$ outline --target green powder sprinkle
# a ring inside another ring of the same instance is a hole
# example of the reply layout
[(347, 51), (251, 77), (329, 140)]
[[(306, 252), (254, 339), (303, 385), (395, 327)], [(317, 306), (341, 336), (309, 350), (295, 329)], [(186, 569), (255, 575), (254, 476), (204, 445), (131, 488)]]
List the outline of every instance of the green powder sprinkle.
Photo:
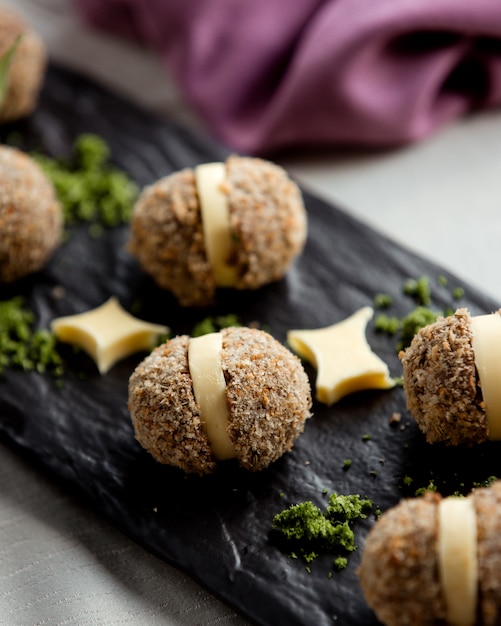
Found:
[(54, 335), (46, 329), (34, 329), (35, 314), (27, 308), (22, 297), (16, 297), (9, 300), (0, 302), (0, 374), (8, 367), (28, 371), (36, 371), (40, 373), (49, 372), (59, 378), (63, 372), (63, 365), (62, 360), (56, 348), (56, 340)]
[(221, 316), (209, 316), (200, 321), (193, 329), (191, 336), (196, 337), (215, 332), (217, 332), (224, 328), (240, 326), (241, 324), (238, 318), (234, 313)]
[(496, 476), (491, 476), (486, 479), (486, 480), (479, 482), (475, 482), (473, 483), (473, 487), (477, 488), (482, 487), (489, 487), (491, 484), (500, 479)]
[(322, 554), (336, 554), (337, 570), (346, 567), (348, 554), (356, 550), (355, 538), (352, 526), (357, 519), (367, 518), (367, 511), (372, 508), (372, 501), (362, 498), (358, 495), (342, 495), (331, 492), (325, 514), (320, 508), (310, 501), (292, 505), (287, 509), (277, 514), (273, 519), (272, 528), (285, 543), (291, 556), (300, 556), (305, 563), (310, 563)]
[(393, 299), (390, 294), (383, 293), (379, 293), (374, 296), (374, 304), (375, 308), (386, 308), (390, 307), (393, 303)]
[(415, 495), (418, 497), (423, 495), (427, 492), (435, 492), (437, 491), (437, 487), (432, 478), (430, 480), (427, 486), (419, 488), (415, 491)]
[(403, 293), (410, 296), (414, 297), (418, 303), (423, 306), (429, 306), (431, 303), (431, 295), (429, 279), (427, 276), (422, 276), (416, 279), (410, 279), (406, 280), (403, 286)]
[(346, 557), (338, 556), (334, 561), (334, 566), (336, 570), (341, 570), (346, 568), (347, 566), (348, 561)]
[(334, 553), (340, 549), (352, 552), (355, 548), (354, 535), (347, 521), (343, 523), (332, 521), (310, 500), (299, 504), (293, 505), (275, 516), (273, 523), (273, 529), (280, 532), (286, 539), (294, 544), (302, 543), (294, 552), (299, 553), (309, 563), (312, 559), (312, 555), (318, 556), (320, 552)]
[(361, 498), (359, 494), (345, 495), (340, 495), (334, 492), (330, 496), (326, 515), (329, 519), (339, 521), (347, 520), (348, 521), (354, 521), (357, 519), (367, 517), (366, 512), (371, 509), (373, 504), (371, 500)]
[[(132, 213), (133, 205), (138, 195), (139, 188), (124, 172), (109, 164), (110, 150), (108, 144), (99, 136), (92, 134), (81, 134), (76, 140), (73, 146), (71, 158), (66, 161), (54, 159), (42, 154), (32, 154), (33, 158), (37, 161), (54, 185), (63, 209), (65, 224), (69, 226), (84, 222), (90, 222), (106, 227), (112, 227), (129, 221)], [(100, 233), (97, 227), (93, 227), (92, 234), (97, 237)]]
[[(433, 310), (429, 277), (422, 276), (418, 278), (406, 280), (402, 288), (403, 293), (413, 298), (416, 304), (412, 310), (400, 317), (390, 313), (379, 313), (374, 320), (374, 328), (378, 332), (397, 337), (396, 349), (397, 353), (406, 348), (420, 329), (436, 321), (439, 316), (446, 317), (453, 314), (454, 310), (452, 306), (448, 306), (441, 310)], [(464, 294), (464, 289), (457, 287), (449, 293), (454, 301), (461, 299)], [(440, 286), (447, 286), (447, 281), (445, 277), (438, 277), (437, 281)], [(380, 294), (375, 295), (374, 302), (379, 298)]]
[(374, 323), (375, 328), (377, 331), (385, 333), (389, 335), (394, 335), (398, 333), (401, 327), (401, 323), (400, 319), (396, 316), (392, 316), (385, 314), (380, 314), (376, 316)]
[(431, 323), (435, 322), (439, 314), (431, 309), (424, 306), (419, 306), (402, 318), (401, 323), (401, 337), (400, 341), (397, 345), (397, 350), (403, 349), (410, 344), (411, 341), (415, 334), (422, 328)]

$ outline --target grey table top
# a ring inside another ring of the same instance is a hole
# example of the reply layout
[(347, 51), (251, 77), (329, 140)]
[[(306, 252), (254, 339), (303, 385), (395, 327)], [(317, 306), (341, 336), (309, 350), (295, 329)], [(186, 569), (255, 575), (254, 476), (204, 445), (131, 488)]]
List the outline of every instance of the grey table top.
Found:
[[(0, 563), (0, 624), (26, 626), (32, 624), (110, 624), (235, 625), (246, 621), (181, 573), (150, 555), (83, 507), (7, 449), (0, 448)], [(501, 286), (498, 275), (501, 222), (498, 218), (501, 189), (501, 111), (482, 113), (454, 124), (422, 144), (385, 152), (327, 152), (316, 154), (283, 156), (280, 161), (307, 188), (332, 201), (398, 241), (444, 266), (496, 299), (501, 300)], [(69, 0), (3, 0), (24, 14), (46, 41), (51, 57), (58, 62), (86, 73), (150, 109), (197, 125), (199, 120), (189, 112), (157, 60), (145, 51), (84, 28), (74, 17)]]

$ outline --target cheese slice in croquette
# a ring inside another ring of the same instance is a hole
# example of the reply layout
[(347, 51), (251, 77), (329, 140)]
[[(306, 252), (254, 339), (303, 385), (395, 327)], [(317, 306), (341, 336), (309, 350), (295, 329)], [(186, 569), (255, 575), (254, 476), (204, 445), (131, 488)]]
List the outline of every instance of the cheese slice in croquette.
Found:
[(237, 275), (235, 267), (230, 262), (233, 247), (230, 226), (230, 214), (227, 193), (223, 192), (226, 178), (226, 169), (224, 163), (215, 162), (200, 165), (195, 168), (196, 186), (199, 199), (205, 246), (208, 260), (211, 267), (216, 285), (223, 287), (230, 287), (236, 284)]
[(475, 357), (475, 363), (480, 381), (483, 399), (485, 403), (490, 440), (501, 440), (501, 316), (497, 313), (471, 317), (472, 345)]
[(366, 327), (373, 314), (372, 307), (363, 307), (347, 319), (328, 327), (310, 330), (290, 330), (287, 336), (287, 341), (297, 354), (311, 363), (317, 368), (316, 395), (318, 401), (331, 405), (350, 393), (367, 389), (388, 389), (394, 387), (395, 382), (390, 376), (387, 365), (371, 350), (365, 335)]
[(476, 622), (478, 587), (477, 534), (476, 515), (473, 503), (470, 498), (450, 497), (442, 500), (439, 505), (438, 518), (438, 566), (441, 586), (446, 606), (446, 622), (454, 626), (473, 626)]
[(79, 346), (94, 360), (101, 374), (105, 374), (117, 361), (137, 352), (151, 350), (160, 336), (168, 332), (168, 327), (143, 321), (133, 316), (123, 309), (116, 297), (111, 297), (106, 303), (92, 310), (79, 314), (57, 318), (52, 321), (51, 328), (58, 340)]
[(227, 433), (229, 414), (226, 399), (226, 384), (221, 362), (222, 338), (221, 333), (210, 333), (189, 340), (188, 355), (188, 361), (195, 399), (200, 409), (200, 417), (213, 454), (219, 460), (225, 460), (237, 457), (235, 449)]

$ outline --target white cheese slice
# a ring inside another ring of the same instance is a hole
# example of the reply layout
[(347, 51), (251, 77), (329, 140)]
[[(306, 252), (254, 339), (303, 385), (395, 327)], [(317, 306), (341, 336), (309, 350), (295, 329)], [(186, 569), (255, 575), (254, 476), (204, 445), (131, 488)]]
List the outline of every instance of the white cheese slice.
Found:
[(79, 314), (57, 318), (52, 321), (51, 328), (56, 337), (63, 342), (75, 344), (87, 352), (94, 360), (101, 374), (105, 374), (118, 361), (136, 352), (151, 350), (160, 336), (168, 332), (168, 327), (142, 321), (125, 311), (115, 297), (111, 297), (107, 302), (93, 310)]
[(200, 415), (212, 452), (217, 459), (224, 460), (236, 457), (235, 450), (227, 432), (229, 414), (226, 399), (226, 383), (221, 363), (222, 335), (218, 333), (210, 333), (196, 338), (191, 338), (189, 342), (188, 355), (189, 367), (196, 401), (200, 408)]
[(388, 389), (394, 387), (395, 381), (390, 377), (388, 366), (371, 350), (365, 335), (367, 323), (373, 316), (372, 307), (363, 307), (347, 319), (328, 327), (311, 330), (290, 330), (287, 336), (288, 343), (296, 353), (317, 368), (316, 396), (319, 401), (331, 405), (347, 394), (366, 389)]
[(450, 497), (442, 500), (439, 505), (438, 518), (438, 564), (440, 581), (446, 607), (446, 622), (454, 626), (473, 626), (476, 622), (476, 617), (478, 594), (477, 528), (475, 510), (471, 498)]
[(501, 316), (497, 313), (471, 317), (471, 327), (473, 332), (472, 343), (475, 356), (475, 362), (481, 384), (482, 394), (486, 407), (486, 413), (490, 440), (501, 440)]
[(195, 169), (196, 184), (200, 205), (205, 246), (209, 263), (212, 269), (216, 285), (223, 287), (230, 287), (236, 285), (237, 275), (235, 267), (231, 265), (230, 260), (233, 247), (230, 226), (230, 214), (227, 194), (224, 191), (226, 176), (225, 164), (216, 162), (199, 165)]

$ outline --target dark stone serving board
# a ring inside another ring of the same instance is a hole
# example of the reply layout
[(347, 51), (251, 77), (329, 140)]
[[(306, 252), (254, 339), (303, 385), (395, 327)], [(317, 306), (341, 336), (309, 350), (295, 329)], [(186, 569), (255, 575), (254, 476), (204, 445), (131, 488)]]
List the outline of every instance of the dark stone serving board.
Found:
[[(374, 521), (374, 514), (354, 526), (359, 549), (350, 557), (347, 569), (329, 576), (333, 557), (322, 556), (311, 565), (311, 572), (278, 548), (270, 532), (273, 516), (290, 504), (310, 500), (325, 508), (328, 492), (362, 494), (384, 510), (432, 479), (443, 493), (466, 488), (498, 472), (499, 445), (490, 444), (471, 449), (429, 447), (406, 412), (403, 389), (355, 394), (330, 408), (314, 402), (314, 414), (292, 452), (261, 473), (249, 474), (229, 462), (210, 478), (187, 477), (175, 469), (156, 464), (135, 441), (127, 410), (128, 375), (144, 355), (131, 356), (101, 377), (88, 357), (69, 353), (67, 371), (63, 387), (57, 388), (50, 376), (9, 370), (0, 381), (0, 431), (4, 441), (47, 471), (139, 544), (187, 573), (250, 620), (260, 625), (358, 625), (378, 623), (363, 599), (356, 575), (365, 535)], [(329, 204), (305, 192), (309, 221), (309, 235), (305, 252), (283, 281), (251, 293), (221, 292), (217, 308), (209, 310), (184, 310), (142, 274), (124, 248), (128, 229), (121, 226), (93, 239), (85, 226), (77, 227), (44, 271), (13, 286), (0, 288), (0, 300), (22, 292), (38, 315), (39, 325), (46, 328), (53, 317), (88, 310), (115, 294), (126, 308), (139, 305), (138, 317), (169, 325), (174, 334), (190, 331), (195, 323), (210, 314), (237, 313), (243, 322), (258, 321), (282, 342), (290, 328), (322, 327), (340, 320), (372, 301), (377, 292), (391, 293), (395, 301), (391, 311), (401, 315), (415, 306), (401, 291), (406, 278), (429, 275), (436, 307), (466, 305), (474, 313), (497, 309), (493, 302), (442, 269), (403, 248)], [(83, 132), (99, 133), (110, 145), (114, 161), (142, 186), (182, 167), (224, 158), (228, 151), (199, 133), (155, 118), (82, 77), (51, 66), (38, 109), (30, 119), (3, 130), (3, 134), (20, 133), (27, 147), (41, 149), (54, 157), (68, 154), (76, 136)], [(393, 375), (401, 374), (394, 339), (375, 332), (371, 324), (366, 332), (371, 346), (389, 365)], [(464, 285), (466, 294), (458, 304), (453, 301), (448, 288), (438, 286), (437, 275), (447, 276), (449, 286)], [(388, 425), (394, 411), (402, 414), (401, 428)], [(64, 286), (64, 298), (53, 297), (55, 286)], [(342, 469), (345, 458), (353, 460), (349, 470)], [(410, 487), (404, 485), (404, 475), (414, 479)], [(315, 371), (308, 367), (313, 387)]]

